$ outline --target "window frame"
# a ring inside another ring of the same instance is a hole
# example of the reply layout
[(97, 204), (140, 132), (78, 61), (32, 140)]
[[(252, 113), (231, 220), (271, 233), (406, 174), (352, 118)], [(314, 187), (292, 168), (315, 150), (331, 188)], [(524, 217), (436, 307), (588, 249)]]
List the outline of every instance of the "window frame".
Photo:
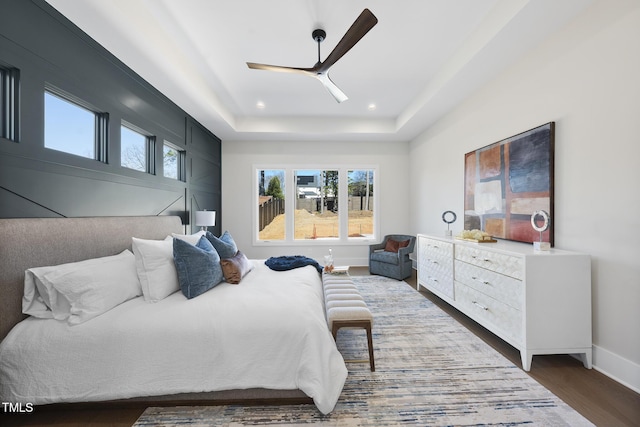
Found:
[[(45, 129), (43, 137), (43, 147), (48, 150), (52, 150), (79, 158), (94, 160), (104, 163), (108, 163), (109, 121), (109, 114), (105, 112), (101, 112), (92, 105), (79, 98), (49, 84), (46, 84), (43, 93), (43, 125)], [(55, 97), (76, 107), (87, 111), (93, 114), (94, 118), (93, 157), (83, 156), (75, 153), (46, 146), (46, 95), (48, 94)]]
[[(335, 238), (307, 239), (294, 239), (294, 216), (290, 214), (295, 208), (296, 189), (295, 172), (302, 170), (337, 170), (339, 182), (338, 195), (338, 206), (348, 207), (348, 172), (352, 170), (370, 170), (374, 172), (373, 181), (374, 192), (378, 192), (380, 169), (379, 165), (361, 164), (337, 165), (333, 164), (325, 165), (307, 165), (303, 164), (289, 165), (272, 164), (268, 165), (256, 164), (252, 166), (252, 189), (251, 202), (253, 207), (252, 212), (252, 240), (254, 246), (329, 246), (338, 244), (343, 245), (367, 245), (378, 242), (380, 233), (380, 197), (374, 197), (373, 204), (373, 235), (369, 237), (348, 237), (348, 209), (339, 209), (339, 237)], [(260, 170), (284, 170), (285, 188), (285, 235), (283, 240), (263, 240), (259, 239), (258, 207), (259, 203), (259, 191), (258, 184)]]
[[(156, 137), (150, 133), (139, 127), (122, 119), (120, 127), (120, 155), (119, 164), (121, 168), (128, 170), (152, 175), (156, 175)], [(126, 128), (129, 131), (137, 133), (145, 138), (145, 171), (125, 166), (122, 163), (122, 128)]]
[[(176, 181), (186, 182), (186, 150), (171, 142), (163, 139), (162, 148), (162, 171), (163, 169), (162, 177), (169, 179)], [(164, 150), (166, 146), (173, 150), (177, 152), (178, 157), (176, 161), (177, 171), (177, 178), (170, 177), (165, 175)]]

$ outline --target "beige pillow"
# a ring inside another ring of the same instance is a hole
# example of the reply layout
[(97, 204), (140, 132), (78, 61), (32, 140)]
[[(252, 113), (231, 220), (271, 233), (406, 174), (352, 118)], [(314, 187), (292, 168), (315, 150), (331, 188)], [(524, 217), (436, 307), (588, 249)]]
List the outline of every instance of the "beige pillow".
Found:
[(237, 251), (233, 257), (220, 260), (224, 277), (227, 282), (233, 284), (238, 284), (244, 276), (252, 270), (253, 266), (251, 262), (241, 251)]

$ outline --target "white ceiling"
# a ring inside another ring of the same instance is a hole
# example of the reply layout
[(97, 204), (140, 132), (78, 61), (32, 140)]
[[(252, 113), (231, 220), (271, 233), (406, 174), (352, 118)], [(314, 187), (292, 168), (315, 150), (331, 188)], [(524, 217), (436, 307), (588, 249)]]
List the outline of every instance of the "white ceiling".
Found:
[[(552, 33), (559, 29), (588, 5), (590, 0), (225, 0), (46, 0), (54, 7), (192, 116), (223, 140), (363, 140), (408, 141)], [(331, 68), (330, 77), (350, 99), (338, 104), (318, 81), (307, 76), (248, 69), (246, 61), (297, 67), (311, 67), (317, 62), (317, 45), (310, 35), (315, 28), (323, 28), (328, 36), (321, 46), (321, 58), (326, 57), (364, 8), (369, 8), (379, 20), (378, 24), (351, 50)], [(265, 108), (259, 110), (257, 102), (264, 103)], [(368, 107), (371, 103), (377, 106), (372, 112)]]

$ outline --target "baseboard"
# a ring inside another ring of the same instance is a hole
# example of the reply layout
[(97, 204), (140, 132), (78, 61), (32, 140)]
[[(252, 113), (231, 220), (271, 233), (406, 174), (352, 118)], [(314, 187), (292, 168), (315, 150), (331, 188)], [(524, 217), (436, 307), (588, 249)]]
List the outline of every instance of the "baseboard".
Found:
[(368, 267), (368, 262), (369, 262), (368, 258), (346, 258), (342, 259), (336, 260), (336, 265), (346, 265), (354, 267)]
[(636, 392), (640, 394), (640, 365), (624, 358), (603, 348), (593, 345), (593, 368), (605, 375)]

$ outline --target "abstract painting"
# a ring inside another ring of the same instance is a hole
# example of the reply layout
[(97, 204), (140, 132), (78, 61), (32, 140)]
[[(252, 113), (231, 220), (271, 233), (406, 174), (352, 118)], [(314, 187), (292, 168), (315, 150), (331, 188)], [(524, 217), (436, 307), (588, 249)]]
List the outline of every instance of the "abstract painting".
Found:
[(542, 242), (548, 242), (553, 246), (554, 205), (553, 201), (554, 167), (554, 139), (555, 123), (551, 122), (465, 154), (464, 225), (465, 230), (480, 229), (497, 238), (531, 243), (540, 240), (540, 234), (531, 227), (531, 216), (535, 211), (543, 210), (549, 213), (551, 226), (542, 235)]

